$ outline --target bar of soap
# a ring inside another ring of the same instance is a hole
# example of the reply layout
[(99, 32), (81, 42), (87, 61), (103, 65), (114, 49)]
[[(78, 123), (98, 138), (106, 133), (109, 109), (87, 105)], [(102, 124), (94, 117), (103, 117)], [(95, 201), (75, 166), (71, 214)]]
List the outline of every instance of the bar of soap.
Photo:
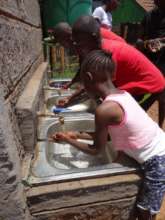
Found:
[(88, 110), (88, 106), (87, 105), (82, 103), (83, 104), (77, 104), (69, 107), (70, 110), (74, 112), (84, 111)]
[(84, 104), (75, 104), (77, 105), (70, 106), (67, 108), (53, 106), (51, 109), (51, 112), (55, 113), (68, 112), (77, 112), (84, 111), (88, 110), (88, 106)]
[(56, 113), (65, 112), (72, 111), (68, 108), (63, 108), (54, 106), (51, 108), (51, 112)]

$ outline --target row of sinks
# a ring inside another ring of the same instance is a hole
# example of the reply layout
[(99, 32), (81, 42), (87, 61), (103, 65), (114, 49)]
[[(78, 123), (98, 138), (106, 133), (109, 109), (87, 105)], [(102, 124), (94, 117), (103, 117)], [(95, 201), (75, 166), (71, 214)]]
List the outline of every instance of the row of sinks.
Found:
[[(113, 149), (110, 142), (107, 145), (104, 152), (98, 156), (92, 156), (84, 153), (78, 150), (74, 147), (69, 144), (65, 143), (53, 143), (48, 141), (48, 139), (53, 133), (61, 131), (74, 131), (91, 132), (95, 131), (94, 116), (91, 112), (95, 110), (96, 104), (89, 100), (83, 102), (84, 105), (86, 105), (86, 109), (79, 109), (79, 111), (72, 111), (55, 115), (51, 114), (50, 116), (52, 106), (54, 106), (61, 97), (66, 97), (70, 95), (75, 91), (71, 90), (63, 90), (59, 88), (60, 82), (61, 81), (57, 80), (58, 88), (52, 88), (48, 87), (44, 88), (45, 98), (45, 102), (44, 106), (42, 110), (42, 116), (45, 114), (45, 117), (39, 117), (38, 120), (38, 129), (37, 134), (38, 142), (36, 148), (35, 156), (32, 163), (31, 167), (31, 171), (29, 177), (28, 182), (33, 185), (40, 184), (45, 184), (50, 182), (61, 181), (65, 181), (73, 179), (91, 178), (94, 176), (98, 176), (113, 175), (117, 173), (130, 172), (137, 170), (130, 164), (130, 159), (126, 157), (124, 164), (112, 163), (118, 154)], [(78, 140), (80, 141), (84, 141), (87, 143), (92, 143), (91, 140)]]
[[(57, 105), (58, 101), (61, 99), (66, 98), (72, 95), (74, 91), (75, 90), (54, 90), (54, 91), (51, 89), (45, 89), (44, 93), (45, 95), (45, 100), (44, 109), (43, 109), (45, 114), (49, 114), (53, 111), (51, 111), (52, 107)], [(67, 108), (72, 109), (69, 111), (65, 113), (73, 113), (80, 112), (78, 113), (85, 112), (94, 112), (94, 110), (96, 107), (96, 103), (90, 99), (86, 99), (80, 102), (75, 105), (73, 105)]]

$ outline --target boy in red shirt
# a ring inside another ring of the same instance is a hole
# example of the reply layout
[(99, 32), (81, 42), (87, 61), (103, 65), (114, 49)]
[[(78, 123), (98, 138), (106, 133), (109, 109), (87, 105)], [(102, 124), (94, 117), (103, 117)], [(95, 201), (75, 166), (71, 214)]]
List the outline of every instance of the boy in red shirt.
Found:
[[(55, 27), (51, 29), (52, 34), (53, 33), (55, 40), (56, 44), (57, 42), (60, 43), (63, 47), (68, 48), (69, 48), (73, 51), (79, 56), (79, 63), (81, 67), (82, 58), (81, 55), (77, 49), (77, 46), (76, 48), (72, 39), (72, 29), (70, 25), (68, 23), (64, 22), (59, 22)], [(98, 24), (100, 28), (100, 34), (102, 38), (111, 40), (115, 40), (125, 42), (125, 40), (121, 37), (113, 32), (109, 29), (106, 29), (102, 27), (101, 28), (99, 22)], [(71, 82), (64, 86), (64, 88), (68, 88), (73, 84), (79, 81), (80, 80), (79, 75), (79, 73), (80, 69), (78, 69), (76, 76), (73, 78)]]
[(114, 81), (115, 86), (116, 86), (131, 93), (138, 101), (147, 93), (152, 93), (151, 97), (144, 103), (142, 107), (147, 110), (155, 100), (159, 100), (162, 108), (160, 112), (160, 118), (159, 125), (162, 126), (163, 118), (164, 118), (165, 106), (164, 102), (165, 98), (165, 80), (162, 74), (155, 65), (151, 63), (143, 54), (133, 47), (124, 42), (112, 40), (103, 39), (100, 33), (100, 28), (96, 20), (91, 16), (82, 16), (77, 20), (73, 26), (72, 31), (72, 35), (76, 45), (78, 53), (84, 58), (90, 51), (98, 49), (103, 49), (113, 54), (113, 58), (115, 62), (117, 67), (116, 72), (116, 77)]

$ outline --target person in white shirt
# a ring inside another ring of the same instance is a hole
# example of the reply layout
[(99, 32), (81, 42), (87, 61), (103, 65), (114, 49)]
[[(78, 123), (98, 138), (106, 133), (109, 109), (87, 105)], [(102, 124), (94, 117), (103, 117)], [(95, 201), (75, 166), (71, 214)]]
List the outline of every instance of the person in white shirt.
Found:
[(93, 13), (93, 17), (94, 17), (99, 20), (99, 21), (103, 27), (110, 29), (112, 28), (112, 16), (111, 12), (117, 8), (119, 4), (119, 0), (104, 0), (102, 1), (103, 5), (101, 6), (96, 8)]

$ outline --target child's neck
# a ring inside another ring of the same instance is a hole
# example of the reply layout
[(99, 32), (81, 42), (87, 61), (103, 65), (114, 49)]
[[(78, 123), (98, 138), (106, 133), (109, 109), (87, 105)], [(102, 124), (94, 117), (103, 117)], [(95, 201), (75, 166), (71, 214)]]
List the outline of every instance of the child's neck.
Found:
[(112, 83), (107, 81), (108, 82), (103, 83), (99, 85), (100, 95), (102, 99), (105, 99), (108, 95), (112, 94), (116, 94), (120, 92), (121, 91), (117, 89)]
[(104, 5), (101, 7), (103, 8), (105, 12), (110, 12), (112, 11), (108, 8), (106, 7), (108, 6)]

